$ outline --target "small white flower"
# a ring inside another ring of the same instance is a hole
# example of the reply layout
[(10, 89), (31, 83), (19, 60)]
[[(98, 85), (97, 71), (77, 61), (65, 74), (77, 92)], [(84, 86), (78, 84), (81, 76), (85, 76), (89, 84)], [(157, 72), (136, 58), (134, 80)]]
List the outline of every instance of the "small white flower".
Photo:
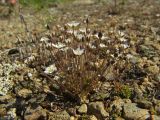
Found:
[(76, 27), (80, 25), (80, 23), (75, 21), (73, 21), (66, 24), (70, 27)]
[(45, 37), (43, 37), (39, 40), (42, 42), (48, 42), (49, 40), (49, 38)]
[(106, 53), (109, 54), (110, 52), (110, 50), (107, 50)]
[(89, 43), (88, 46), (92, 49), (96, 49), (96, 45), (95, 47), (92, 43)]
[(67, 39), (65, 39), (66, 44), (67, 43), (71, 43), (72, 40), (69, 38)]
[(102, 43), (101, 42), (99, 46), (102, 48), (108, 47), (104, 44)]
[(60, 50), (65, 52), (69, 49), (71, 48), (67, 47), (63, 47), (65, 48), (61, 48)]
[(120, 31), (118, 31), (118, 32), (120, 36), (124, 36), (126, 34), (124, 32)]
[(73, 53), (76, 55), (82, 55), (84, 53), (84, 49), (81, 49), (79, 46), (78, 48), (74, 50), (73, 48)]
[(110, 39), (108, 37), (103, 35), (101, 39), (101, 40), (105, 40)]
[(53, 73), (53, 72), (57, 71), (57, 66), (56, 68), (55, 64), (53, 64), (51, 65), (45, 69), (44, 73), (49, 74)]
[(133, 58), (133, 55), (129, 54), (126, 55), (127, 59), (129, 59)]
[(82, 40), (83, 37), (85, 37), (81, 34), (78, 34), (76, 35), (77, 39)]
[(126, 42), (128, 40), (123, 37), (121, 38), (120, 39), (121, 42)]
[(32, 73), (28, 73), (28, 77), (31, 78), (33, 76)]
[(53, 46), (54, 47), (58, 49), (65, 47), (66, 45), (62, 43), (58, 42), (57, 44), (52, 44)]
[(51, 43), (46, 43), (46, 47), (52, 47), (54, 45)]
[(82, 33), (86, 33), (86, 28), (81, 28), (78, 30)]
[(77, 32), (75, 29), (73, 33), (73, 30), (67, 30), (67, 33), (72, 34), (74, 33), (75, 36), (78, 34), (78, 30)]
[(35, 56), (31, 55), (33, 56), (28, 57), (24, 62), (25, 63), (31, 62), (31, 61), (35, 60)]
[(96, 35), (93, 35), (93, 37), (97, 37), (95, 38), (99, 39), (98, 34), (94, 34)]
[(109, 55), (113, 58), (114, 58), (114, 54)]
[(59, 80), (60, 78), (60, 77), (56, 75), (55, 77), (54, 75), (54, 80)]
[(129, 48), (129, 45), (127, 44), (121, 44), (121, 45), (124, 49)]

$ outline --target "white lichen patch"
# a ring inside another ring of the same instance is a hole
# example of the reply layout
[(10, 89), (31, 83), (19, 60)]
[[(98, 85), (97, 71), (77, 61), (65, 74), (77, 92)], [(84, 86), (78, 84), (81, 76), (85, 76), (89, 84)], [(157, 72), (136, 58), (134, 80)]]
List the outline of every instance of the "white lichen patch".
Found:
[(14, 81), (14, 74), (12, 73), (16, 73), (14, 72), (22, 66), (20, 64), (12, 63), (14, 64), (6, 63), (1, 63), (0, 66), (0, 84), (1, 82), (0, 87), (0, 95), (6, 95), (12, 88), (14, 84), (13, 79)]

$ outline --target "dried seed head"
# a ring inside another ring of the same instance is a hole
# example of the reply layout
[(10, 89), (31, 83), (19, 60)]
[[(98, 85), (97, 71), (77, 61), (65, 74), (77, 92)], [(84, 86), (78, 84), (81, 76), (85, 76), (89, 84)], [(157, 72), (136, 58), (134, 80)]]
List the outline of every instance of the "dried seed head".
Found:
[(102, 32), (98, 32), (98, 36), (100, 40), (101, 39), (103, 35)]
[(87, 18), (85, 22), (87, 23), (85, 24), (89, 24), (89, 18)]

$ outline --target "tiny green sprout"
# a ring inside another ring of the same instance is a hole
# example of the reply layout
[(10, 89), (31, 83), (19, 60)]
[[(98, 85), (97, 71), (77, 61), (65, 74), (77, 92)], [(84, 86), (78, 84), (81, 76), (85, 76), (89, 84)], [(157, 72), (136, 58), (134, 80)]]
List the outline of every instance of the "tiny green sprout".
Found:
[(122, 87), (120, 91), (120, 93), (119, 93), (122, 98), (126, 98), (129, 99), (130, 98), (132, 93), (129, 87), (130, 86), (125, 85), (123, 86)]

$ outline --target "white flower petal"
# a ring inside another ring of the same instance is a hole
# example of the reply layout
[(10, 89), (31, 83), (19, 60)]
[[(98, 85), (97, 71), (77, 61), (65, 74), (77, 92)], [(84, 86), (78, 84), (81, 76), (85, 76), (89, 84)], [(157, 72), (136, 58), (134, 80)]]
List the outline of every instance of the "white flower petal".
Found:
[(81, 34), (78, 34), (76, 35), (77, 39), (82, 40), (83, 37), (85, 37)]
[(96, 45), (95, 47), (92, 43), (89, 43), (88, 46), (92, 49), (96, 49)]
[(49, 40), (49, 38), (45, 37), (43, 37), (39, 40), (42, 42), (48, 42)]
[(78, 48), (74, 50), (73, 48), (73, 53), (76, 55), (82, 55), (84, 53), (84, 49), (81, 49), (79, 46)]
[(121, 42), (126, 42), (128, 40), (123, 37), (121, 38), (120, 39)]
[(65, 48), (61, 48), (60, 50), (65, 52), (69, 49), (71, 48), (67, 47), (63, 47)]
[(66, 45), (62, 43), (58, 42), (57, 44), (52, 44), (52, 46), (58, 49), (65, 47)]
[(108, 47), (104, 44), (102, 43), (101, 42), (99, 46), (102, 48)]
[(66, 44), (67, 43), (71, 43), (72, 40), (69, 38), (67, 39), (65, 39)]
[(49, 74), (53, 73), (53, 72), (57, 71), (57, 68), (54, 63), (53, 65), (51, 65), (45, 69), (44, 73)]
[(81, 28), (78, 30), (82, 33), (86, 33), (86, 28)]
[(73, 21), (66, 24), (70, 27), (76, 27), (80, 25), (80, 23), (75, 21)]
[(129, 48), (129, 45), (127, 44), (121, 44), (121, 45), (124, 49)]

